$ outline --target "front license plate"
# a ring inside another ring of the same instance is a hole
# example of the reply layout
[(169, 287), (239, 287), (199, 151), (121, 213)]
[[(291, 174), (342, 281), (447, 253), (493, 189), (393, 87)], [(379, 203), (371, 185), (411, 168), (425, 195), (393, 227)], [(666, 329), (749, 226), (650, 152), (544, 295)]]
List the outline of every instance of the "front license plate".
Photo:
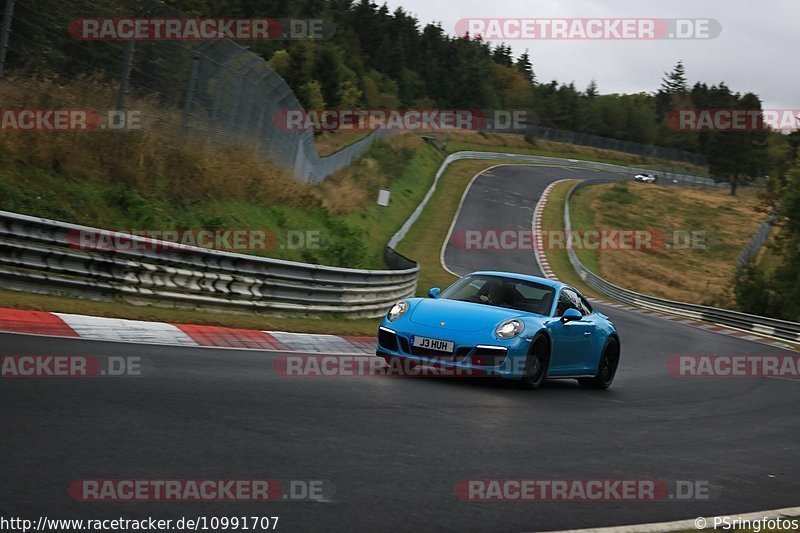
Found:
[(453, 353), (454, 349), (454, 343), (455, 342), (418, 336), (414, 336), (412, 339), (412, 346), (422, 348), (440, 351), (448, 353)]

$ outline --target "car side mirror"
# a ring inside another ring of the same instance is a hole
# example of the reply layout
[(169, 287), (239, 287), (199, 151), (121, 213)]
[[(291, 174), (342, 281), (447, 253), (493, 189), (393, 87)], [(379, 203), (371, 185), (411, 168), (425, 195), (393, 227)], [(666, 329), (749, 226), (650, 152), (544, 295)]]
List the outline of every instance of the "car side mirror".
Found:
[(441, 290), (440, 288), (436, 287), (432, 288), (428, 291), (428, 296), (435, 299), (439, 297)]
[(583, 315), (577, 309), (571, 308), (565, 311), (561, 318), (564, 323), (566, 323), (573, 321), (582, 319)]

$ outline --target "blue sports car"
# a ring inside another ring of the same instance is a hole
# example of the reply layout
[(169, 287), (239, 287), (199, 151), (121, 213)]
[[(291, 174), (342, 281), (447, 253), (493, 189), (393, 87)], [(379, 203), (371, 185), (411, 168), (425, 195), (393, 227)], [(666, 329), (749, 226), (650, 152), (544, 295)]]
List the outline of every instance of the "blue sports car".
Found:
[(443, 291), (435, 287), (428, 292), (429, 298), (413, 298), (397, 302), (389, 311), (379, 327), (376, 354), (386, 359), (389, 364), (422, 365), (451, 369), (455, 372), (472, 373), (519, 380), (524, 388), (537, 388), (546, 379), (576, 378), (583, 387), (607, 389), (613, 381), (620, 359), (620, 341), (616, 328), (606, 316), (596, 311), (578, 291), (566, 284), (532, 276), (511, 273), (486, 271), (473, 273), (462, 278)]

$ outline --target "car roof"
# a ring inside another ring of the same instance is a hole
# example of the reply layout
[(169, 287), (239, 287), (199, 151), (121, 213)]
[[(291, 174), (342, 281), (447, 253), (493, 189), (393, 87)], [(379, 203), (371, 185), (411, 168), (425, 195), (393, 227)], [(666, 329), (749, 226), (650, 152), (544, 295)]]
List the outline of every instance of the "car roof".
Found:
[(490, 275), (534, 282), (543, 285), (551, 287), (557, 290), (563, 287), (569, 287), (568, 285), (561, 282), (535, 276), (511, 272), (495, 271), (476, 271), (468, 275)]

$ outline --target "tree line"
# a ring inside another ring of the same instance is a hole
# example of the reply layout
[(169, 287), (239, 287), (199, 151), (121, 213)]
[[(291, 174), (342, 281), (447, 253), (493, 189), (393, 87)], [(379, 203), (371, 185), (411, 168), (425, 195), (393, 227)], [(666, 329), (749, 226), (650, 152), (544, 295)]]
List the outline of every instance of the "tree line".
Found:
[(732, 195), (739, 184), (768, 174), (785, 161), (775, 161), (770, 157), (788, 142), (780, 134), (763, 131), (741, 132), (698, 132), (677, 130), (669, 125), (669, 115), (672, 110), (697, 108), (760, 110), (762, 105), (757, 94), (733, 92), (725, 83), (688, 82), (685, 65), (680, 61), (664, 75), (656, 91), (633, 94), (603, 94), (594, 80), (582, 90), (573, 83), (537, 80), (534, 57), (528, 50), (515, 57), (509, 44), (493, 44), (476, 37), (452, 36), (439, 24), (423, 24), (400, 6), (394, 10), (367, 0), (177, 0), (174, 5), (194, 15), (244, 17), (261, 16), (324, 19), (336, 28), (331, 38), (323, 40), (290, 40), (253, 43), (253, 50), (267, 58), (271, 66), (288, 82), (306, 108), (371, 108), (523, 109), (530, 111), (537, 125), (622, 140), (681, 149), (707, 156), (712, 176), (730, 183)]

